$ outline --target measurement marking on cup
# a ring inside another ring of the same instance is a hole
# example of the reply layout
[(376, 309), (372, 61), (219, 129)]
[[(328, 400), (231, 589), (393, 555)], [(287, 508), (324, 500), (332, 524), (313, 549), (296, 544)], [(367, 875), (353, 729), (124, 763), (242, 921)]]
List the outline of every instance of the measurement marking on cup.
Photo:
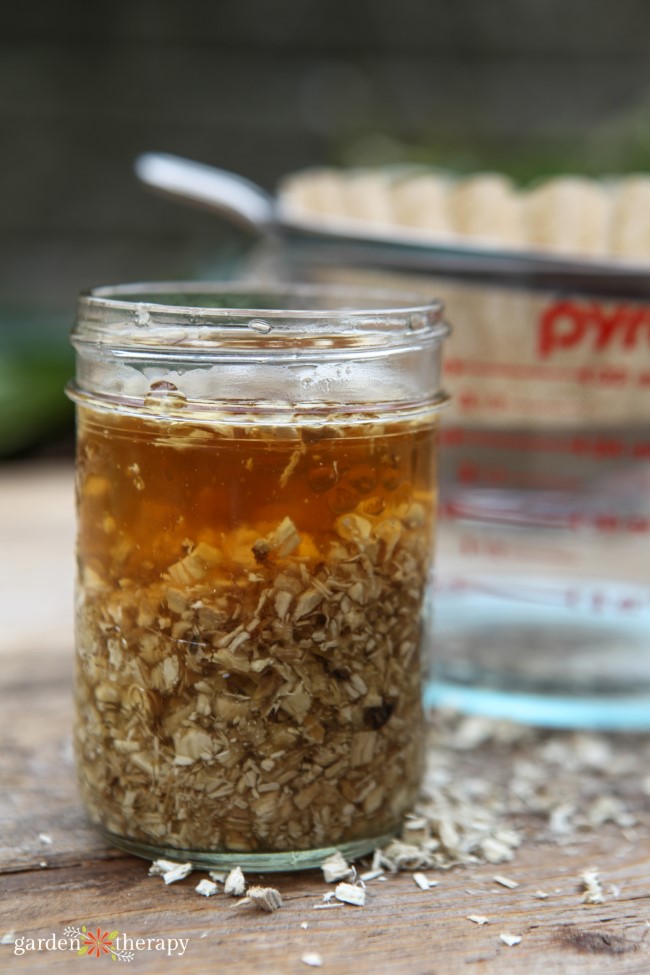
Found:
[(565, 436), (551, 435), (543, 433), (522, 433), (505, 430), (474, 430), (461, 427), (447, 427), (441, 433), (441, 441), (447, 448), (462, 447), (471, 447), (521, 452), (563, 454), (575, 455), (592, 459), (605, 460), (617, 457), (650, 458), (650, 441), (633, 437), (627, 439), (609, 434), (595, 434), (587, 432), (573, 432)]
[(435, 587), (437, 592), (464, 597), (472, 593), (492, 598), (534, 604), (568, 608), (596, 614), (607, 612), (632, 615), (646, 612), (650, 607), (650, 589), (613, 586), (609, 589), (598, 587), (581, 587), (574, 585), (558, 586), (551, 583), (535, 585), (533, 583), (521, 584), (505, 581), (495, 584), (459, 576), (439, 580)]

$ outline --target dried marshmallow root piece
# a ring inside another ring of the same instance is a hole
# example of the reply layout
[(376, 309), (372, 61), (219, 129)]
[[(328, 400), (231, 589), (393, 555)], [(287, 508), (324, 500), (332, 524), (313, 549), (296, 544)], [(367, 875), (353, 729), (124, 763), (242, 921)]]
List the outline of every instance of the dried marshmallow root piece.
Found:
[(179, 863), (160, 859), (153, 862), (149, 870), (149, 876), (162, 876), (165, 884), (168, 885), (186, 877), (192, 872), (193, 867), (191, 863)]
[(246, 892), (246, 881), (243, 873), (240, 867), (238, 865), (228, 873), (224, 883), (224, 894), (235, 897), (240, 897)]
[(222, 555), (218, 550), (204, 542), (200, 542), (186, 557), (170, 566), (167, 572), (168, 577), (179, 586), (190, 586), (203, 579), (211, 569), (222, 561)]
[(519, 887), (519, 882), (505, 876), (501, 875), (494, 875), (493, 880), (500, 885), (509, 889), (515, 889)]
[(408, 844), (396, 839), (391, 841), (385, 848), (376, 850), (373, 856), (372, 866), (374, 870), (384, 867), (392, 873), (401, 870), (417, 870), (434, 866), (436, 861), (427, 850), (418, 845)]
[(284, 557), (292, 553), (300, 546), (301, 538), (292, 520), (287, 515), (277, 527), (262, 538), (258, 539), (252, 546), (253, 555), (258, 563), (265, 563), (271, 554)]
[(283, 902), (280, 892), (275, 888), (256, 886), (252, 886), (247, 890), (246, 897), (248, 901), (261, 910), (268, 912), (273, 912), (282, 907)]
[(413, 873), (413, 879), (415, 883), (420, 889), (424, 890), (428, 890), (438, 885), (438, 881), (431, 881), (424, 873), (418, 872)]
[(280, 487), (284, 489), (298, 465), (302, 456), (306, 451), (306, 445), (302, 442), (300, 447), (294, 450), (288, 463), (280, 476), (279, 483)]
[(468, 915), (467, 919), (475, 923), (480, 926), (484, 925), (489, 923), (489, 919), (485, 916), (481, 915)]
[(326, 883), (335, 883), (354, 876), (354, 870), (347, 862), (339, 850), (337, 851), (324, 861), (321, 867), (324, 879)]
[(148, 872), (149, 876), (161, 876), (170, 871), (178, 866), (177, 862), (161, 859), (157, 859), (151, 864)]
[(184, 864), (178, 864), (174, 869), (163, 874), (164, 883), (167, 885), (183, 879), (189, 875), (192, 871), (192, 863), (186, 863)]
[(510, 947), (516, 946), (521, 942), (522, 938), (521, 936), (503, 932), (499, 936), (500, 940), (505, 944)]
[(504, 842), (493, 836), (489, 836), (480, 842), (480, 851), (484, 859), (490, 863), (497, 864), (514, 859), (511, 844)]
[(600, 904), (604, 902), (605, 898), (599, 874), (596, 869), (592, 868), (587, 870), (581, 875), (581, 879), (584, 889), (582, 901), (587, 904)]
[(368, 882), (377, 879), (385, 879), (384, 870), (380, 869), (372, 869), (359, 875), (359, 880), (364, 882)]
[(364, 906), (366, 894), (364, 888), (343, 882), (337, 885), (334, 895), (338, 901), (350, 904), (356, 906)]
[(320, 967), (322, 964), (322, 957), (316, 952), (306, 952), (301, 958), (301, 960), (305, 965), (313, 967)]
[(194, 890), (201, 895), (206, 897), (210, 897), (217, 893), (218, 887), (216, 883), (208, 879), (202, 879)]

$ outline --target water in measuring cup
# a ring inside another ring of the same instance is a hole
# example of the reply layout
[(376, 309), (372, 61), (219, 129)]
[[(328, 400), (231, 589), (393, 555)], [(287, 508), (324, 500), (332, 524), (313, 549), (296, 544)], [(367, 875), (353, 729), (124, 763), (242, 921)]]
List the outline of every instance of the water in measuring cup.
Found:
[(529, 435), (455, 430), (442, 450), (441, 501), (435, 589), (432, 600), (432, 665), (426, 696), (428, 705), (442, 705), (550, 726), (634, 729), (650, 726), (650, 436), (628, 431)]

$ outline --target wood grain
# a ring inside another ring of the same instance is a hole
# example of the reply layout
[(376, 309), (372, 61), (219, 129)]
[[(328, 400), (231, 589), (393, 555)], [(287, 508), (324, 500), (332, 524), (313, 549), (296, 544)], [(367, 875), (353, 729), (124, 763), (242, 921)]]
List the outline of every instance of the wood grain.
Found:
[[(69, 606), (53, 600), (44, 620), (34, 612), (24, 620), (31, 644), (5, 635), (0, 658), (0, 937), (13, 930), (15, 938), (61, 936), (66, 924), (85, 924), (137, 938), (188, 938), (184, 956), (139, 951), (132, 970), (145, 973), (228, 971), (229, 975), (289, 975), (309, 971), (301, 956), (310, 951), (322, 955), (322, 972), (410, 975), (542, 975), (647, 975), (650, 965), (647, 934), (650, 917), (650, 842), (645, 830), (632, 843), (613, 825), (588, 833), (563, 847), (526, 843), (507, 867), (482, 866), (437, 873), (438, 886), (422, 892), (408, 873), (369, 883), (365, 908), (346, 906), (316, 909), (328, 889), (318, 872), (269, 876), (261, 881), (278, 887), (285, 901), (281, 911), (267, 915), (219, 894), (208, 900), (194, 893), (200, 872), (170, 887), (147, 875), (147, 863), (107, 847), (87, 824), (76, 794), (70, 740), (71, 707)], [(28, 611), (43, 595), (31, 570), (45, 537), (52, 574), (71, 566), (71, 470), (26, 469), (0, 476), (0, 531), (5, 553), (15, 560), (11, 588), (0, 590), (0, 618), (15, 618), (18, 593)], [(67, 973), (89, 963), (64, 950), (16, 953), (14, 945), (0, 945), (1, 972)], [(579, 874), (591, 866), (599, 868), (607, 899), (602, 905), (583, 904)], [(514, 891), (494, 883), (494, 874), (503, 872), (521, 884)], [(521, 943), (511, 948), (499, 941), (502, 931), (522, 936)], [(487, 915), (489, 923), (480, 927), (466, 918), (471, 914)], [(494, 753), (493, 762), (504, 762), (504, 751)], [(540, 888), (549, 894), (543, 901), (535, 895)], [(41, 587), (49, 575), (37, 575)]]

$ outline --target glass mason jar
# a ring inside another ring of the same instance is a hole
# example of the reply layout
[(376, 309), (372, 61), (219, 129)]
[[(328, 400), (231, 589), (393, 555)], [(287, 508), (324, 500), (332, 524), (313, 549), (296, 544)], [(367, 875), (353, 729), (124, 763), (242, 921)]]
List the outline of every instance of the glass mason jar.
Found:
[(73, 337), (78, 367), (70, 392), (77, 405), (78, 572), (76, 610), (76, 756), (81, 792), (91, 819), (114, 845), (145, 857), (168, 856), (200, 864), (270, 871), (316, 866), (335, 850), (357, 857), (394, 834), (418, 793), (424, 739), (421, 693), (422, 609), (431, 574), (436, 497), (437, 416), (446, 398), (440, 388), (441, 345), (448, 331), (439, 306), (392, 293), (165, 283), (99, 288), (81, 295)]

